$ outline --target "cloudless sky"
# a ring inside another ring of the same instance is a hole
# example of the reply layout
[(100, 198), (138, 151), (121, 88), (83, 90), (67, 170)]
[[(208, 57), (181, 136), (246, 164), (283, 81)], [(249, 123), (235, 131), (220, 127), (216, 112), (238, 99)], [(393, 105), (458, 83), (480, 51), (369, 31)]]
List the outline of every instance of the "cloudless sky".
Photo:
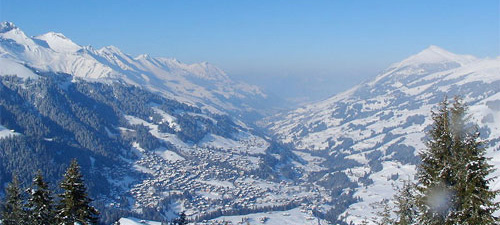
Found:
[(500, 53), (500, 0), (464, 1), (460, 0), (370, 1), (359, 1), (229, 0), (130, 1), (126, 0), (87, 0), (83, 1), (69, 0), (60, 1), (40, 0), (0, 0), (0, 20), (13, 22), (30, 36), (38, 35), (50, 31), (61, 32), (80, 45), (91, 45), (98, 48), (108, 45), (113, 45), (132, 55), (147, 53), (153, 56), (173, 57), (187, 63), (207, 61), (219, 66), (234, 78), (261, 85), (285, 97), (292, 98), (305, 96), (314, 99), (323, 98), (346, 89), (355, 84), (372, 77), (392, 63), (399, 61), (432, 45), (436, 45), (454, 53), (474, 55), (480, 57), (497, 57)]

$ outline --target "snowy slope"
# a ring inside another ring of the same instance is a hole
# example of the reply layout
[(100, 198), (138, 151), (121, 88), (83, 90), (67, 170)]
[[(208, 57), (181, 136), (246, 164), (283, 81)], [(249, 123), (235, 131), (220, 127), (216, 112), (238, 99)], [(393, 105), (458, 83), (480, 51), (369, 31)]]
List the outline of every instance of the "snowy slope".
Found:
[(35, 40), (40, 42), (38, 43), (43, 43), (45, 42), (48, 46), (48, 47), (57, 52), (64, 52), (73, 53), (81, 49), (82, 49), (82, 47), (76, 44), (62, 34), (60, 33), (51, 32), (32, 38)]
[(95, 49), (90, 46), (80, 46), (62, 34), (51, 32), (34, 37), (29, 37), (11, 22), (2, 22), (0, 26), (0, 58), (12, 59), (43, 71), (62, 72), (86, 79), (104, 82), (118, 81), (140, 86), (178, 100), (194, 105), (198, 105), (213, 112), (222, 113), (232, 112), (237, 113), (254, 113), (258, 107), (259, 103), (267, 99), (266, 95), (255, 86), (233, 81), (227, 76), (225, 72), (215, 66), (205, 62), (192, 64), (185, 64), (173, 59), (152, 57), (146, 54), (133, 57), (122, 52), (114, 46), (110, 46), (99, 49)]
[(15, 135), (16, 133), (4, 127), (5, 126), (0, 125), (0, 140), (1, 138), (10, 137), (11, 135)]
[(23, 78), (29, 78), (34, 79), (38, 77), (35, 73), (21, 64), (9, 59), (0, 58), (0, 76), (7, 75), (14, 75)]
[(282, 225), (287, 224), (313, 225), (324, 225), (328, 224), (327, 221), (321, 220), (311, 215), (306, 211), (295, 208), (295, 209), (284, 211), (279, 211), (262, 213), (258, 213), (246, 215), (238, 216), (226, 216), (215, 219), (208, 222), (207, 224), (227, 224), (225, 223), (234, 224), (246, 224), (247, 221), (250, 224)]
[[(278, 225), (290, 224), (311, 225), (323, 225), (330, 224), (326, 221), (318, 219), (311, 215), (307, 211), (296, 208), (295, 209), (284, 211), (278, 211), (262, 213), (258, 213), (238, 216), (224, 216), (205, 222), (199, 222), (195, 224), (203, 225), (214, 225), (237, 224), (255, 224)], [(161, 223), (157, 222), (144, 220), (133, 218), (122, 218), (119, 220), (121, 225), (139, 225), (143, 224), (154, 225), (160, 225)], [(196, 223), (189, 223), (194, 224)]]
[(159, 222), (150, 221), (133, 218), (122, 218), (119, 220), (120, 224), (121, 225), (146, 225), (144, 224), (151, 225), (161, 225), (161, 223)]
[[(365, 218), (370, 219), (374, 214), (373, 205), (384, 198), (390, 198), (394, 193), (392, 185), (406, 179), (412, 179), (415, 172), (416, 154), (425, 148), (425, 132), (431, 123), (431, 110), (436, 109), (436, 104), (446, 96), (461, 95), (470, 107), (469, 111), (479, 126), (483, 138), (489, 142), (487, 148), (490, 156), (494, 157), (494, 161), (499, 176), (500, 164), (498, 160), (500, 144), (500, 58), (490, 59), (478, 59), (472, 56), (457, 55), (435, 46), (431, 46), (421, 52), (393, 65), (372, 80), (325, 100), (270, 119), (268, 127), (278, 138), (299, 148), (322, 152), (326, 152), (330, 155), (342, 155), (359, 163), (345, 170), (350, 174), (351, 179), (356, 180), (367, 175), (372, 181), (357, 188), (354, 196), (361, 198), (361, 201), (352, 205), (343, 213), (348, 216), (348, 221), (359, 223)], [(500, 188), (497, 180), (493, 185), (496, 189)]]

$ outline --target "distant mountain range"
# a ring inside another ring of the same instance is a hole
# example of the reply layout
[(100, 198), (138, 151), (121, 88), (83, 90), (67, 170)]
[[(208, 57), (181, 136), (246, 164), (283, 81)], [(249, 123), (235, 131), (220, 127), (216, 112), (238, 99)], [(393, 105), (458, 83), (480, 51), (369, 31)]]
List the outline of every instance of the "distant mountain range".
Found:
[[(145, 55), (132, 57), (111, 46), (96, 50), (89, 46), (77, 45), (60, 33), (51, 33), (29, 38), (11, 22), (2, 22), (0, 28), (0, 185), (9, 182), (11, 172), (18, 172), (26, 184), (39, 167), (50, 182), (55, 183), (72, 158), (77, 158), (88, 181), (92, 197), (108, 222), (124, 217), (139, 217), (156, 220), (175, 217), (176, 213), (185, 211), (191, 219), (260, 220), (264, 212), (283, 211), (267, 214), (269, 224), (279, 224), (292, 219), (303, 224), (360, 222), (375, 216), (378, 202), (394, 194), (393, 186), (413, 177), (418, 160), (417, 153), (425, 148), (425, 133), (431, 123), (430, 113), (445, 96), (461, 95), (470, 107), (470, 113), (487, 143), (488, 156), (492, 157), (496, 168), (500, 168), (500, 58), (484, 59), (454, 54), (434, 46), (391, 66), (373, 79), (323, 101), (261, 119), (275, 110), (278, 101), (264, 93), (257, 87), (232, 80), (220, 69), (208, 63), (184, 64), (174, 59), (156, 58)], [(254, 127), (253, 122), (259, 119), (267, 134)], [(500, 190), (500, 183), (496, 180), (492, 187)], [(122, 219), (131, 223), (141, 219)]]
[(230, 113), (246, 119), (255, 119), (270, 112), (261, 110), (272, 105), (276, 105), (279, 101), (262, 92), (258, 87), (244, 83), (232, 81), (224, 71), (209, 63), (184, 64), (175, 59), (156, 57), (152, 57), (146, 54), (133, 57), (112, 46), (95, 49), (90, 46), (81, 46), (75, 43), (60, 33), (51, 32), (33, 37), (27, 37), (23, 31), (10, 22), (2, 22), (0, 26), (0, 58), (9, 59), (41, 71), (46, 71), (66, 73), (88, 81), (111, 82), (122, 82), (142, 87), (165, 96), (218, 113)]

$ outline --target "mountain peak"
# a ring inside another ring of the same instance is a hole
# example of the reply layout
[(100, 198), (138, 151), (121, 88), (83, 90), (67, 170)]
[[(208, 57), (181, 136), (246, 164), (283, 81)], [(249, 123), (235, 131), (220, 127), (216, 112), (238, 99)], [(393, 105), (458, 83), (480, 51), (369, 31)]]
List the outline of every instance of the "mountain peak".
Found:
[(147, 60), (151, 59), (151, 56), (148, 54), (141, 54), (137, 56), (133, 59), (138, 60)]
[(48, 33), (38, 36), (39, 37), (49, 37), (62, 39), (69, 40), (64, 34), (55, 32), (48, 32)]
[(434, 45), (430, 45), (429, 47), (414, 55), (413, 55), (399, 63), (398, 63), (396, 67), (401, 67), (411, 65), (434, 64), (453, 62), (463, 65), (475, 60), (476, 58), (472, 56), (466, 55), (458, 55), (450, 52), (440, 47)]
[(440, 47), (434, 45), (430, 45), (429, 47), (423, 50), (417, 54), (412, 57), (422, 59), (424, 58), (428, 60), (443, 61), (453, 60), (457, 58), (458, 55), (457, 55), (446, 50)]
[(78, 45), (61, 33), (52, 32), (48, 32), (48, 33), (34, 37), (34, 39), (41, 40), (45, 41), (50, 47), (53, 50), (57, 52), (75, 52), (81, 49), (82, 47)]
[(107, 46), (103, 47), (98, 50), (97, 51), (101, 53), (102, 55), (102, 53), (107, 54), (114, 54), (121, 55), (125, 54), (117, 47), (112, 45)]
[(34, 45), (33, 40), (26, 36), (24, 32), (11, 22), (7, 21), (0, 23), (0, 38), (5, 39), (11, 39), (9, 40), (14, 41), (18, 44), (23, 45)]
[(434, 45), (430, 45), (429, 47), (421, 51), (422, 52), (431, 52), (445, 54), (453, 54), (448, 51), (438, 46)]
[(0, 33), (4, 33), (14, 29), (17, 29), (17, 25), (16, 27), (12, 22), (6, 21), (0, 23)]
[(99, 50), (107, 50), (115, 52), (121, 52), (121, 50), (117, 47), (113, 45), (110, 45), (108, 46), (103, 47)]

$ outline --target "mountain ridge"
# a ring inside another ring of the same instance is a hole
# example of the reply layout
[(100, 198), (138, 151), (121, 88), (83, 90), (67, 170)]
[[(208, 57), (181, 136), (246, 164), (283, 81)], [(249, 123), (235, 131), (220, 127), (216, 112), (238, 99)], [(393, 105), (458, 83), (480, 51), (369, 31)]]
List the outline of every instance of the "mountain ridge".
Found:
[(97, 50), (89, 46), (81, 46), (75, 43), (60, 33), (51, 32), (30, 38), (20, 29), (10, 22), (3, 22), (0, 34), (0, 57), (12, 59), (42, 71), (59, 72), (94, 81), (105, 82), (124, 82), (146, 88), (150, 90), (192, 105), (197, 105), (212, 112), (237, 115), (242, 115), (242, 118), (250, 118), (260, 114), (269, 114), (262, 106), (277, 101), (268, 97), (261, 89), (256, 86), (234, 81), (221, 69), (207, 62), (185, 64), (175, 59), (149, 56), (145, 54), (134, 57), (123, 52), (115, 46), (106, 46)]

